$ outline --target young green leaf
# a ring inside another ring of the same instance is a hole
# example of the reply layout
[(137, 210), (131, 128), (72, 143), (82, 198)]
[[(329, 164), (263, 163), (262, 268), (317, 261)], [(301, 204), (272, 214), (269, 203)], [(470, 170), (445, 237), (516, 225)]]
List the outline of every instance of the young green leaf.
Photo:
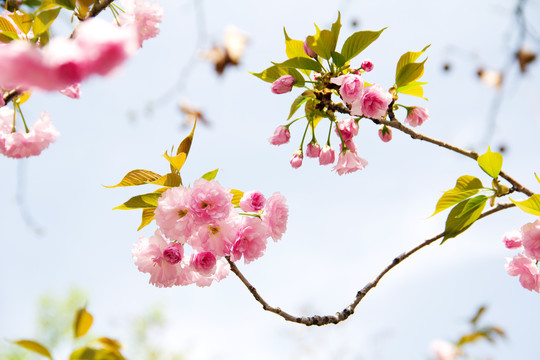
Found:
[(292, 86), (298, 86), (302, 87), (305, 83), (304, 77), (296, 70), (292, 68), (284, 68), (274, 65), (259, 73), (250, 73), (266, 82), (273, 82), (283, 75), (292, 75), (295, 79), (295, 84)]
[(94, 348), (89, 346), (85, 346), (76, 350), (70, 355), (69, 360), (125, 360), (125, 359), (118, 350), (113, 349), (109, 348)]
[(17, 33), (17, 31), (10, 21), (5, 18), (1, 17), (0, 18), (0, 31), (2, 32)]
[(334, 51), (337, 43), (337, 39), (332, 31), (328, 30), (320, 30), (315, 24), (317, 31), (315, 35), (307, 37), (307, 41), (310, 48), (318, 55), (327, 60), (331, 58), (331, 52)]
[(418, 97), (427, 100), (423, 95), (423, 88), (422, 86), (427, 84), (429, 83), (425, 82), (414, 81), (404, 86), (398, 87), (396, 90), (397, 93), (400, 93)]
[(475, 177), (468, 175), (463, 176), (459, 177), (454, 188), (449, 190), (445, 192), (439, 200), (436, 206), (435, 212), (430, 216), (432, 216), (464, 200), (478, 193), (483, 187), (481, 180)]
[(345, 65), (347, 61), (343, 55), (337, 52), (333, 51), (332, 50), (331, 55), (332, 59), (334, 63), (337, 67), (341, 67)]
[(397, 79), (404, 66), (408, 64), (413, 63), (431, 46), (429, 45), (428, 44), (425, 48), (418, 52), (407, 52), (401, 56), (398, 62), (396, 69), (396, 79)]
[(12, 41), (12, 40), (16, 40), (20, 39), (18, 36), (18, 34), (13, 32), (3, 31), (5, 32), (0, 32), (0, 42), (4, 43), (8, 43)]
[(149, 170), (137, 169), (131, 171), (127, 173), (124, 177), (118, 184), (111, 186), (105, 186), (103, 187), (111, 188), (129, 186), (133, 186), (145, 184), (150, 183), (160, 178), (162, 176)]
[(124, 210), (128, 210), (146, 208), (153, 208), (157, 207), (159, 197), (161, 196), (161, 193), (149, 193), (136, 196), (133, 197), (123, 204), (112, 209)]
[(157, 179), (152, 181), (148, 182), (148, 184), (159, 185), (168, 187), (172, 187), (181, 186), (182, 184), (181, 176), (179, 174), (175, 173), (171, 173), (164, 175)]
[(301, 57), (295, 57), (285, 61), (281, 63), (274, 63), (275, 66), (282, 67), (294, 68), (299, 69), (312, 70), (318, 72), (322, 72), (323, 70), (322, 65), (318, 62), (309, 58)]
[(304, 42), (300, 40), (291, 39), (284, 28), (285, 41), (286, 47), (286, 53), (288, 57), (288, 58), (303, 57), (309, 58), (309, 57), (305, 52), (303, 48), (303, 46)]
[(345, 61), (348, 61), (355, 57), (368, 47), (372, 43), (375, 41), (386, 28), (384, 28), (378, 31), (362, 31), (354, 33), (350, 37), (346, 39), (343, 45), (341, 53), (345, 59)]
[(233, 197), (231, 201), (232, 204), (238, 206), (243, 196), (244, 192), (243, 192), (239, 190), (233, 189), (229, 192), (233, 194)]
[(535, 176), (538, 182), (540, 183), (540, 179), (536, 173), (535, 172)]
[(36, 14), (32, 27), (34, 36), (37, 36), (48, 31), (49, 28), (57, 17), (61, 9), (61, 8), (56, 6), (56, 7), (49, 8), (41, 11)]
[(93, 316), (87, 312), (85, 308), (81, 308), (76, 313), (73, 325), (74, 331), (74, 338), (78, 338), (86, 334), (89, 330), (93, 322)]
[(485, 172), (494, 179), (497, 178), (502, 168), (503, 158), (501, 154), (496, 152), (491, 152), (490, 148), (489, 146), (486, 153), (478, 157), (477, 161), (479, 165), (482, 169)]
[(213, 180), (216, 177), (219, 170), (220, 169), (217, 169), (213, 170), (204, 174), (201, 178), (205, 179), (209, 181)]
[(529, 199), (522, 201), (515, 201), (511, 199), (510, 200), (518, 207), (523, 211), (530, 214), (538, 216), (540, 216), (540, 194), (533, 194)]
[(407, 64), (403, 67), (399, 73), (396, 78), (396, 84), (398, 88), (403, 87), (415, 81), (420, 78), (423, 74), (424, 70), (424, 64), (427, 59), (427, 57), (423, 62), (419, 63), (411, 63)]
[(48, 358), (52, 360), (53, 359), (48, 349), (39, 343), (35, 341), (29, 340), (21, 340), (17, 341), (11, 342), (33, 352)]
[(291, 118), (301, 106), (301, 105), (309, 99), (312, 97), (308, 96), (305, 96), (299, 95), (294, 101), (291, 106), (290, 112), (288, 117), (287, 120), (291, 119)]
[(467, 229), (478, 219), (482, 212), (488, 199), (488, 197), (484, 195), (481, 195), (462, 201), (453, 208), (448, 216), (446, 223), (443, 240), (441, 244), (445, 242), (448, 239), (455, 237)]
[(71, 11), (75, 10), (75, 0), (43, 0), (41, 6), (42, 7), (53, 4), (53, 5), (57, 5)]
[(141, 223), (138, 229), (136, 230), (138, 231), (145, 227), (147, 225), (151, 223), (154, 219), (155, 214), (154, 213), (155, 208), (144, 208), (142, 212), (142, 218)]
[(179, 171), (183, 166), (186, 160), (187, 154), (183, 152), (175, 156), (169, 156), (166, 151), (163, 156), (168, 160), (171, 166), (171, 171), (175, 171), (173, 170)]
[(24, 34), (28, 34), (29, 32), (32, 28), (32, 24), (34, 16), (31, 14), (24, 13), (20, 12), (15, 12), (17, 13), (10, 14), (9, 16), (14, 22), (17, 26)]
[(331, 31), (333, 34), (336, 40), (337, 41), (339, 37), (341, 26), (342, 28), (342, 25), (340, 21), (341, 19), (341, 15), (339, 11), (338, 12), (338, 17), (336, 21), (336, 22), (333, 23), (331, 27)]

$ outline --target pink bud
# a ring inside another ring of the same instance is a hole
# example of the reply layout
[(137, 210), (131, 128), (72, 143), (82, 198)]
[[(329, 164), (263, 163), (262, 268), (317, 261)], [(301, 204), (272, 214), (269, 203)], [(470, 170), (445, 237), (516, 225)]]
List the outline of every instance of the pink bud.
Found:
[(306, 150), (306, 155), (311, 158), (318, 158), (321, 151), (320, 145), (316, 142), (313, 141), (309, 143)]
[(366, 59), (366, 60), (363, 61), (361, 65), (362, 69), (364, 69), (364, 71), (368, 72), (372, 71), (374, 66), (372, 62), (371, 61)]
[(173, 243), (167, 247), (163, 252), (163, 259), (168, 263), (173, 265), (176, 264), (181, 261), (181, 260), (183, 256), (183, 248), (181, 245), (176, 243)]
[(336, 134), (346, 142), (350, 140), (355, 136), (357, 135), (359, 131), (359, 127), (357, 122), (356, 122), (354, 118), (350, 117), (342, 120), (338, 122), (336, 130)]
[(276, 128), (274, 133), (272, 137), (269, 138), (269, 142), (273, 145), (281, 145), (289, 142), (290, 138), (291, 135), (289, 129), (282, 125)]
[(291, 166), (295, 169), (299, 168), (302, 164), (303, 158), (303, 154), (301, 150), (297, 150), (293, 155), (290, 160), (290, 162)]
[(422, 125), (425, 121), (429, 120), (429, 115), (427, 109), (419, 107), (413, 107), (407, 109), (407, 116), (404, 122), (409, 124), (410, 126), (414, 127)]
[(519, 248), (522, 246), (522, 235), (520, 231), (518, 230), (514, 230), (504, 234), (503, 239), (502, 239), (504, 244), (506, 248), (510, 249), (514, 249)]
[(271, 87), (271, 91), (275, 94), (281, 94), (285, 93), (290, 92), (295, 81), (294, 77), (290, 75), (284, 75), (279, 78), (272, 83)]
[(335, 159), (335, 150), (331, 147), (329, 145), (325, 145), (321, 150), (319, 157), (319, 164), (322, 165), (326, 165), (334, 163)]
[(265, 205), (266, 200), (263, 194), (257, 191), (250, 191), (245, 193), (240, 201), (239, 205), (242, 210), (248, 212), (255, 212), (263, 209)]
[(190, 260), (190, 266), (196, 271), (202, 275), (206, 275), (207, 276), (213, 274), (215, 271), (217, 262), (215, 256), (210, 252), (200, 252), (202, 253), (192, 254)]
[(380, 139), (384, 142), (390, 142), (388, 141), (392, 140), (392, 133), (391, 129), (384, 125), (384, 126), (381, 127), (378, 132), (379, 134)]
[(303, 49), (306, 54), (310, 57), (315, 58), (317, 58), (317, 54), (309, 47), (307, 40), (307, 37), (303, 44)]

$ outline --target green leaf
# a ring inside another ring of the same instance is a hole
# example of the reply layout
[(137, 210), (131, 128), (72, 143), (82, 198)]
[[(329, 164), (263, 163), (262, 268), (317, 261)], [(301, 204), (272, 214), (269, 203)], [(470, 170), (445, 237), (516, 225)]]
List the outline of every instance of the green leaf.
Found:
[(343, 45), (341, 53), (347, 62), (348, 61), (355, 57), (368, 47), (372, 43), (375, 41), (386, 28), (384, 28), (379, 31), (362, 31), (354, 33), (350, 37), (346, 39)]
[(179, 155), (173, 156), (169, 156), (166, 151), (163, 156), (169, 161), (171, 167), (171, 171), (179, 171), (183, 166), (185, 162), (187, 157), (187, 153), (180, 153)]
[(153, 208), (157, 207), (159, 197), (161, 196), (161, 193), (153, 193), (149, 193), (136, 196), (133, 197), (123, 204), (112, 209), (124, 210), (128, 210), (146, 208)]
[(529, 199), (522, 201), (515, 201), (511, 199), (510, 200), (518, 207), (523, 211), (530, 214), (538, 216), (540, 216), (540, 194), (533, 194)]
[(444, 233), (443, 243), (448, 239), (455, 237), (467, 229), (478, 219), (482, 212), (488, 199), (488, 197), (484, 195), (481, 195), (462, 201), (453, 208), (448, 216)]
[(300, 40), (291, 39), (284, 28), (285, 41), (286, 47), (286, 53), (288, 57), (288, 58), (303, 57), (309, 58), (309, 57), (305, 52), (303, 48), (303, 46), (304, 42)]
[(105, 186), (103, 187), (111, 188), (129, 186), (133, 186), (151, 183), (161, 178), (162, 176), (149, 170), (138, 169), (130, 171), (124, 177), (118, 184), (111, 186)]
[(312, 70), (318, 72), (322, 72), (323, 70), (322, 65), (318, 62), (310, 58), (300, 57), (295, 57), (285, 61), (281, 63), (274, 63), (275, 66), (301, 69)]
[(424, 64), (427, 59), (427, 57), (423, 62), (419, 63), (410, 63), (405, 65), (401, 70), (396, 78), (396, 84), (398, 87), (403, 87), (418, 79), (423, 75), (424, 71)]
[(496, 152), (491, 152), (490, 148), (489, 146), (486, 153), (478, 157), (477, 162), (484, 172), (485, 172), (490, 176), (495, 179), (497, 178), (502, 168), (503, 158), (501, 154)]
[(140, 225), (138, 229), (136, 230), (138, 231), (145, 227), (147, 225), (151, 223), (154, 219), (155, 214), (154, 213), (155, 208), (144, 208), (142, 212), (142, 220)]
[(321, 30), (315, 25), (317, 30), (316, 34), (312, 36), (308, 36), (307, 39), (308, 44), (311, 49), (320, 56), (325, 59), (331, 59), (331, 52), (334, 51), (337, 43), (337, 39), (332, 31), (328, 30)]
[(341, 67), (344, 66), (347, 61), (343, 55), (337, 52), (333, 51), (332, 50), (331, 55), (332, 59), (334, 63), (337, 67)]
[(75, 0), (43, 0), (41, 7), (43, 7), (47, 5), (57, 5), (71, 11), (75, 10)]
[(341, 15), (339, 11), (338, 12), (338, 17), (335, 23), (333, 23), (331, 27), (331, 31), (333, 34), (336, 40), (337, 41), (339, 37), (341, 26), (342, 28), (342, 25), (340, 21), (341, 19)]
[(483, 187), (481, 180), (473, 176), (467, 175), (459, 177), (454, 188), (449, 190), (445, 192), (439, 200), (436, 206), (435, 212), (430, 216), (433, 216), (438, 213), (478, 193)]
[(48, 349), (39, 343), (31, 340), (21, 340), (17, 341), (11, 342), (35, 353), (39, 354), (52, 360), (53, 359)]
[(32, 25), (34, 36), (38, 36), (43, 33), (47, 32), (49, 28), (57, 17), (61, 9), (60, 7), (55, 7), (48, 9), (44, 10), (37, 13), (34, 19), (33, 26)]
[(32, 24), (34, 16), (31, 14), (29, 14), (17, 12), (17, 13), (10, 14), (9, 17), (14, 21), (17, 26), (24, 34), (28, 34), (32, 27)]
[(396, 79), (397, 79), (404, 66), (408, 64), (413, 63), (431, 46), (429, 45), (428, 44), (425, 48), (418, 52), (407, 52), (401, 56), (398, 62), (396, 69)]
[(398, 87), (396, 90), (397, 93), (400, 93), (418, 97), (427, 100), (423, 95), (423, 87), (421, 86), (428, 84), (427, 82), (422, 82), (414, 81), (404, 86)]
[(473, 326), (476, 326), (476, 324), (481, 316), (485, 311), (486, 310), (485, 306), (481, 306), (477, 311), (474, 317), (470, 321)]
[(73, 325), (74, 331), (74, 338), (78, 338), (86, 334), (89, 330), (93, 322), (93, 316), (87, 312), (85, 308), (81, 308), (76, 313)]
[(217, 169), (213, 170), (204, 174), (201, 178), (205, 179), (209, 181), (213, 180), (216, 177), (219, 170), (220, 169)]
[(12, 40), (16, 40), (20, 39), (17, 33), (10, 32), (4, 31), (6, 32), (0, 32), (0, 42), (4, 43), (8, 43), (12, 41)]
[(10, 21), (2, 17), (0, 17), (0, 31), (4, 32), (15, 33), (17, 32), (16, 28), (14, 27)]
[(304, 102), (305, 102), (312, 97), (309, 96), (305, 97), (307, 96), (299, 95), (294, 101), (291, 106), (290, 112), (288, 117), (287, 120), (291, 119), (291, 118), (296, 112)]
[(107, 348), (94, 348), (87, 346), (86, 347), (80, 348), (76, 350), (70, 355), (69, 360), (125, 360), (118, 350)]
[(238, 206), (240, 201), (242, 198), (244, 194), (245, 193), (239, 190), (233, 189), (229, 192), (233, 194), (233, 197), (231, 201), (232, 204)]
[(295, 79), (295, 84), (292, 86), (304, 86), (305, 82), (304, 77), (296, 70), (292, 68), (284, 68), (274, 65), (259, 73), (250, 73), (266, 82), (273, 82), (283, 75), (292, 75)]
[(171, 173), (164, 175), (157, 179), (153, 181), (148, 182), (148, 184), (159, 185), (169, 187), (175, 187), (180, 186), (182, 185), (182, 181), (180, 175), (176, 173)]
[(536, 173), (535, 172), (535, 176), (538, 182), (540, 183), (540, 179)]

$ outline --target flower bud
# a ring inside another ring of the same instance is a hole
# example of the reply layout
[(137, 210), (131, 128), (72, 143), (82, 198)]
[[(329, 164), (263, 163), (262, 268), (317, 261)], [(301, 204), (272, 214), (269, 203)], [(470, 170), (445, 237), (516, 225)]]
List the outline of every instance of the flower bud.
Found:
[(276, 128), (272, 137), (269, 138), (269, 142), (273, 145), (281, 145), (289, 142), (290, 138), (291, 135), (289, 129), (282, 125)]
[(285, 93), (290, 92), (295, 81), (294, 77), (290, 75), (284, 75), (279, 78), (272, 83), (271, 87), (271, 91), (275, 94), (281, 94)]
[(427, 110), (427, 109), (419, 107), (413, 107), (407, 109), (407, 116), (404, 122), (409, 124), (410, 126), (414, 127), (422, 125), (425, 121), (429, 120), (429, 114)]
[(390, 142), (388, 141), (392, 140), (392, 130), (385, 125), (381, 127), (380, 127), (378, 132), (380, 139), (384, 142)]
[(325, 145), (321, 150), (321, 151), (319, 155), (319, 164), (322, 165), (326, 165), (334, 163), (335, 159), (335, 150), (330, 146), (329, 145)]
[(313, 58), (317, 58), (317, 54), (309, 47), (307, 40), (307, 37), (303, 44), (303, 49), (306, 54), (310, 57)]
[(303, 158), (303, 154), (301, 150), (300, 149), (296, 151), (291, 158), (290, 161), (291, 166), (295, 169), (299, 168), (302, 164)]
[(309, 143), (307, 147), (306, 152), (307, 157), (314, 158), (318, 158), (321, 151), (320, 145), (315, 141), (313, 141)]
[(364, 71), (368, 72), (372, 71), (374, 66), (372, 62), (371, 61), (366, 59), (362, 62), (361, 66)]

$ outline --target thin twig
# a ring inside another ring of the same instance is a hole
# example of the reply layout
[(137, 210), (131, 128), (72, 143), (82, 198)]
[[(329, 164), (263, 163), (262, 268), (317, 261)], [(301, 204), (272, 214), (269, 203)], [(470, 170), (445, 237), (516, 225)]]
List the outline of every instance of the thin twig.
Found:
[[(261, 296), (256, 289), (239, 270), (235, 263), (231, 261), (229, 257), (226, 257), (232, 271), (242, 282), (247, 288), (253, 296), (262, 306), (263, 310), (271, 312), (276, 314), (288, 321), (310, 326), (314, 325), (321, 326), (331, 324), (337, 324), (345, 320), (353, 314), (355, 309), (370, 290), (377, 286), (380, 280), (393, 268), (419, 250), (431, 244), (444, 236), (443, 232), (431, 238), (426, 240), (412, 249), (394, 258), (392, 262), (386, 267), (370, 282), (365, 285), (356, 295), (352, 303), (341, 311), (333, 315), (327, 315), (321, 316), (317, 315), (308, 317), (300, 317), (292, 315), (282, 310), (278, 307), (274, 307), (268, 304)], [(483, 213), (479, 218), (480, 219), (507, 208), (516, 206), (510, 202), (506, 204), (499, 204), (494, 208)]]
[(89, 14), (88, 18), (97, 16), (100, 12), (107, 8), (110, 4), (112, 4), (114, 0), (101, 0), (101, 1), (94, 5), (91, 10)]

